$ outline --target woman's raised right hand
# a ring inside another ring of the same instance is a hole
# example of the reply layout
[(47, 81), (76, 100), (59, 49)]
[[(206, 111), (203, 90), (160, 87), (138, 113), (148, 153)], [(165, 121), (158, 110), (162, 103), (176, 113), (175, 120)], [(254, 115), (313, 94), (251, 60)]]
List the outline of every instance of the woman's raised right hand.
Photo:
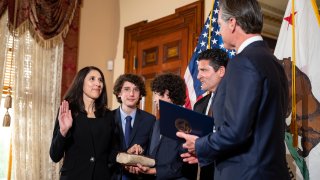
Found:
[(69, 110), (69, 105), (68, 101), (64, 100), (63, 101), (60, 106), (59, 113), (59, 117), (58, 117), (60, 129), (60, 133), (65, 137), (67, 133), (72, 126), (72, 121), (73, 121), (71, 113), (71, 110)]

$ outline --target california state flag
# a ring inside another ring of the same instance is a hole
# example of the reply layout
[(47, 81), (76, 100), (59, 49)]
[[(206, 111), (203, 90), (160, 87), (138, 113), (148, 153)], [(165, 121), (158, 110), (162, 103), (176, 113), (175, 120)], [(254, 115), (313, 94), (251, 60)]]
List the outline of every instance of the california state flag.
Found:
[[(291, 84), (292, 80), (292, 65), (294, 54), (296, 65), (295, 75), (296, 87), (296, 117), (298, 129), (298, 148), (294, 148), (292, 144), (292, 134), (288, 131), (285, 138), (287, 149), (287, 159), (288, 165), (292, 179), (308, 179), (315, 180), (320, 179), (320, 102), (320, 23), (319, 12), (315, 0), (289, 0), (288, 4), (281, 27), (274, 54), (280, 60), (286, 71), (289, 83), (290, 91), (290, 96), (292, 92)], [(287, 124), (289, 126), (291, 122), (291, 107), (288, 111)], [(291, 19), (294, 13), (294, 23)], [(294, 9), (293, 7), (292, 1), (294, 1)], [(291, 105), (291, 97), (290, 102)]]

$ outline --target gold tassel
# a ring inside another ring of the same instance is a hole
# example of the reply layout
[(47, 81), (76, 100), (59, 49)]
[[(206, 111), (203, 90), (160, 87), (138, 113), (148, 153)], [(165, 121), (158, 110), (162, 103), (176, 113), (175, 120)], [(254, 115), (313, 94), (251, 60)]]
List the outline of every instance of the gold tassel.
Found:
[(7, 108), (7, 111), (4, 117), (3, 122), (3, 127), (9, 127), (11, 122), (11, 118), (9, 113)]
[(6, 96), (5, 99), (4, 104), (4, 108), (6, 108), (7, 110), (3, 120), (3, 127), (9, 127), (11, 123), (11, 117), (8, 111), (9, 108), (13, 107), (12, 106), (12, 98), (10, 94)]
[(12, 98), (10, 94), (6, 96), (5, 99), (4, 104), (4, 108), (8, 109), (12, 107)]

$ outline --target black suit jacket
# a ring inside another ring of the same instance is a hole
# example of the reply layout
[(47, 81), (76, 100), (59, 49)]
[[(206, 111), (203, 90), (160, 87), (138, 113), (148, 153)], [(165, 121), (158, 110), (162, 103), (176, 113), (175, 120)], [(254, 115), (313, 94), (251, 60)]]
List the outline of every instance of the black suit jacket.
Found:
[(194, 106), (193, 110), (202, 114), (206, 114), (206, 111), (211, 95), (210, 93), (208, 94), (197, 101), (194, 105)]
[(269, 49), (263, 41), (256, 41), (247, 46), (244, 50), (233, 58), (228, 64), (226, 74), (219, 86), (213, 104), (216, 132), (196, 140), (196, 153), (199, 159), (200, 164), (205, 165), (211, 163), (215, 160), (216, 164), (215, 173), (215, 178), (224, 180), (235, 179), (251, 180), (252, 179), (266, 180), (275, 179), (288, 179), (288, 171), (286, 166), (284, 136), (285, 128), (285, 119), (288, 103), (288, 86), (286, 77), (283, 69)]
[[(211, 93), (208, 94), (197, 101), (194, 105), (194, 111), (204, 114), (206, 114), (206, 112), (209, 101), (211, 97)], [(201, 167), (200, 174), (200, 180), (209, 180), (214, 178), (214, 163)], [(195, 168), (194, 166), (193, 168)]]
[[(135, 118), (129, 142), (129, 147), (133, 146), (134, 144), (138, 144), (145, 150), (144, 153), (148, 150), (151, 140), (153, 126), (155, 121), (155, 116), (149, 113), (139, 109), (137, 109)], [(114, 110), (113, 111), (115, 121), (117, 125), (120, 130), (120, 134), (121, 148), (120, 146), (121, 151), (126, 152), (128, 148), (126, 146), (124, 136), (124, 132), (121, 123), (120, 107)], [(114, 175), (114, 179), (119, 179), (122, 175), (122, 173), (126, 173), (128, 177), (131, 177), (131, 179), (136, 179), (137, 177), (136, 175), (130, 174), (126, 172), (123, 168), (119, 167), (118, 167)]]
[(55, 162), (59, 162), (64, 157), (63, 165), (60, 171), (61, 173), (60, 179), (63, 180), (75, 179), (82, 180), (90, 180), (88, 179), (101, 180), (110, 179), (110, 171), (107, 164), (111, 162), (109, 161), (115, 162), (115, 154), (112, 148), (116, 148), (116, 139), (113, 138), (118, 135), (114, 134), (115, 127), (112, 112), (108, 110), (102, 117), (92, 118), (87, 118), (85, 113), (79, 113), (76, 117), (73, 113), (73, 122), (71, 128), (65, 137), (61, 136), (58, 119), (56, 119), (50, 150), (50, 157)]

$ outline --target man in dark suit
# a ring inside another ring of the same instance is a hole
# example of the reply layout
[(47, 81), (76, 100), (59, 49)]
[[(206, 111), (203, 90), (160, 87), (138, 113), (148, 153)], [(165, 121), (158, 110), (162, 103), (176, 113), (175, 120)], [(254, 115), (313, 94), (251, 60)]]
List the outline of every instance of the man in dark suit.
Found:
[[(207, 115), (212, 117), (213, 113), (213, 110), (211, 105), (214, 99), (215, 93), (218, 86), (225, 74), (227, 64), (229, 59), (227, 53), (220, 49), (207, 49), (200, 54), (198, 60), (198, 73), (197, 78), (201, 83), (201, 89), (208, 92), (208, 94), (199, 100), (194, 104), (194, 111)], [(203, 180), (213, 179), (214, 173), (214, 163), (206, 166), (201, 167), (200, 174), (197, 175), (200, 175), (200, 179)]]
[[(148, 150), (151, 139), (153, 125), (155, 121), (155, 117), (149, 113), (139, 109), (137, 107), (142, 97), (146, 95), (145, 85), (143, 80), (140, 76), (132, 74), (122, 74), (116, 81), (113, 90), (113, 92), (117, 99), (119, 103), (121, 103), (120, 107), (113, 111), (116, 123), (118, 124), (120, 131), (121, 150), (125, 152), (131, 147), (136, 144), (139, 144), (143, 150)], [(121, 176), (123, 179), (137, 179), (137, 176), (128, 172), (131, 167), (127, 166), (123, 168), (122, 167), (120, 172), (115, 173), (118, 180)]]
[[(153, 167), (145, 167), (138, 164), (137, 169), (139, 173), (146, 174), (143, 179), (154, 180), (165, 180), (169, 179), (182, 180), (194, 180), (196, 176), (196, 169), (187, 171), (184, 171), (184, 168), (188, 166), (189, 164), (184, 163), (180, 155), (183, 151), (181, 142), (161, 135), (160, 132), (160, 121), (159, 119), (155, 122), (153, 130), (152, 140), (148, 154), (151, 157), (155, 159), (156, 165)], [(151, 87), (153, 94), (153, 98), (155, 106), (159, 111), (159, 100), (165, 101), (171, 103), (178, 105), (182, 105), (185, 103), (186, 93), (186, 86), (184, 80), (178, 75), (170, 73), (166, 73), (157, 76), (152, 82)]]
[(220, 33), (224, 41), (224, 47), (228, 49), (237, 49), (237, 54), (228, 64), (228, 68), (225, 76), (218, 87), (216, 96), (213, 105), (216, 131), (204, 137), (199, 137), (178, 132), (177, 136), (184, 138), (187, 142), (182, 146), (188, 149), (188, 153), (182, 155), (185, 161), (192, 163), (198, 162), (202, 165), (210, 164), (215, 161), (215, 180), (241, 179), (245, 180), (278, 179), (289, 179), (289, 174), (286, 166), (284, 136), (285, 128), (285, 117), (288, 104), (288, 86), (285, 74), (283, 69), (277, 62), (270, 49), (268, 48), (260, 35), (262, 30), (263, 20), (261, 8), (256, 0), (220, 0), (220, 6), (218, 22), (220, 26)]

